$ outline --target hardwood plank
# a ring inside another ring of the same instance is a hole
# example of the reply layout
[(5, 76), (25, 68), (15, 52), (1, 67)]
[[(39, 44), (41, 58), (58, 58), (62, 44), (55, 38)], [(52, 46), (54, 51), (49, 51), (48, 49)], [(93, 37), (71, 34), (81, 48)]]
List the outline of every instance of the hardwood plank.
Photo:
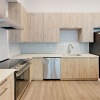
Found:
[(33, 81), (30, 85), (28, 89), (28, 91), (26, 94), (25, 92), (21, 99), (22, 100), (100, 100), (100, 82), (98, 81)]

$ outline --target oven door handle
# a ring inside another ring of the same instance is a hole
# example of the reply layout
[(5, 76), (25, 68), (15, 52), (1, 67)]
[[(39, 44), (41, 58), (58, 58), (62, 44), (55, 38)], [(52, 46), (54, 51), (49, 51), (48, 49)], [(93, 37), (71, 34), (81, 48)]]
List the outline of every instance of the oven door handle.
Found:
[(21, 72), (16, 73), (17, 78), (18, 77), (29, 68), (32, 63), (31, 63), (27, 65), (27, 67), (20, 71)]

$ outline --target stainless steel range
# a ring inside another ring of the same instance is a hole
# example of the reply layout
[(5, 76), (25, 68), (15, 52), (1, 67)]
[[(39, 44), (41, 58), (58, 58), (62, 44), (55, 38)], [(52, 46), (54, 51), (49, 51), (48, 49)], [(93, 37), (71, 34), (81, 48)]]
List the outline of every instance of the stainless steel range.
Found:
[(18, 98), (20, 98), (25, 90), (29, 84), (30, 74), (30, 66), (31, 62), (30, 64), (30, 59), (6, 59), (8, 60), (1, 61), (0, 64), (0, 69), (16, 69), (15, 76), (15, 100), (19, 99), (18, 100), (20, 99)]

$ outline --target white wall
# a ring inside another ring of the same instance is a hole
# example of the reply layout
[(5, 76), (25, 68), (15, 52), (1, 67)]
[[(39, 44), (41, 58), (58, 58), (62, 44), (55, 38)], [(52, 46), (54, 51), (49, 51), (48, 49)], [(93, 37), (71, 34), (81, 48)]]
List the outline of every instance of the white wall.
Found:
[(0, 29), (0, 61), (8, 58), (9, 53), (9, 49), (8, 42), (7, 34), (6, 30), (2, 29)]
[(72, 53), (89, 53), (89, 44), (87, 43), (79, 43), (78, 40), (78, 31), (76, 30), (62, 30), (60, 36), (60, 42), (58, 43), (32, 43), (28, 44), (30, 43), (25, 44), (21, 44), (21, 53), (68, 53), (68, 46), (70, 43), (74, 46), (74, 50), (73, 48)]
[[(0, 28), (0, 61), (8, 58), (9, 56), (9, 50), (8, 39), (8, 35), (6, 30)], [(4, 5), (3, 9), (4, 8), (5, 9), (4, 12), (5, 10), (4, 15), (7, 15), (7, 9), (8, 5), (7, 7), (7, 1), (3, 1)]]
[(20, 44), (14, 43), (10, 43), (9, 46), (9, 57), (12, 57), (21, 53), (20, 48)]
[(26, 7), (29, 12), (94, 12), (92, 11), (96, 12), (100, 12), (100, 0), (17, 0), (20, 2)]

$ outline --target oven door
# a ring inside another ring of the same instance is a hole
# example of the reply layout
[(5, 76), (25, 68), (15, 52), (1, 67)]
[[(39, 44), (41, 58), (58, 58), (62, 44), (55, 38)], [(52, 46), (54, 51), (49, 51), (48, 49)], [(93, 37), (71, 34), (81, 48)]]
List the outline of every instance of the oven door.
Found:
[(16, 76), (15, 85), (15, 96), (16, 100), (18, 99), (19, 100), (19, 98), (20, 98), (27, 87), (29, 83), (30, 77), (30, 65), (26, 66), (24, 68), (17, 72), (15, 78)]

